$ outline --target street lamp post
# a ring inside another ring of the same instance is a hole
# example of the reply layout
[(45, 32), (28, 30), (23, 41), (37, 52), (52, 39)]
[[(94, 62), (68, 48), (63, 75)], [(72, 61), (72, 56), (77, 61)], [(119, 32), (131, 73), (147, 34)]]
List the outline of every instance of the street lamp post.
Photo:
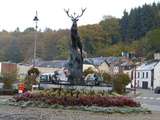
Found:
[(34, 59), (33, 68), (36, 64), (36, 57), (37, 43), (37, 34), (38, 24), (37, 26), (39, 19), (38, 18), (38, 14), (36, 10), (36, 15), (33, 20), (35, 23), (35, 29), (36, 27), (35, 35), (35, 39), (34, 43), (35, 41), (34, 46)]
[(137, 87), (136, 80), (136, 65), (135, 63), (135, 66), (134, 70), (135, 68), (134, 79), (134, 94), (136, 94), (136, 85)]

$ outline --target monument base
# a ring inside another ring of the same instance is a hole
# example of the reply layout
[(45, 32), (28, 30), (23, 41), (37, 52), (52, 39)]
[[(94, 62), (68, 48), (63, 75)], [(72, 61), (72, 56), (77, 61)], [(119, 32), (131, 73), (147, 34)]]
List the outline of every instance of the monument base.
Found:
[(75, 49), (71, 48), (70, 51), (70, 59), (68, 65), (68, 69), (70, 73), (69, 77), (68, 78), (69, 82), (74, 85), (83, 85), (84, 83), (83, 76), (82, 78), (83, 74), (83, 56), (82, 58), (81, 54), (78, 49)]

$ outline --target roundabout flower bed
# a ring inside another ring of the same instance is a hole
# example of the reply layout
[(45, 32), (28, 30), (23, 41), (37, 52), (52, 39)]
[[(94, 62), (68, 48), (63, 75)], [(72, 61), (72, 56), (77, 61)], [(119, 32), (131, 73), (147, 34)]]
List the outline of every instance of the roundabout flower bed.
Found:
[(41, 93), (35, 93), (25, 92), (27, 93), (19, 94), (13, 97), (15, 101), (15, 102), (28, 101), (37, 102), (41, 102), (50, 105), (54, 105), (56, 104), (66, 106), (90, 106), (107, 107), (122, 107), (126, 106), (131, 107), (140, 107), (140, 104), (133, 100), (127, 97), (123, 96), (103, 96), (97, 95), (87, 96), (83, 95), (75, 96), (69, 96), (65, 95), (61, 96), (50, 95)]

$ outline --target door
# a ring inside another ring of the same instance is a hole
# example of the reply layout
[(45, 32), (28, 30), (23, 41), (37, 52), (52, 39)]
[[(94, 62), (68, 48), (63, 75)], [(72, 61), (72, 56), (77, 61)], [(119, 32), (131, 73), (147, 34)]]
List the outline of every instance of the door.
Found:
[(148, 82), (144, 81), (142, 83), (142, 88), (144, 89), (148, 89)]

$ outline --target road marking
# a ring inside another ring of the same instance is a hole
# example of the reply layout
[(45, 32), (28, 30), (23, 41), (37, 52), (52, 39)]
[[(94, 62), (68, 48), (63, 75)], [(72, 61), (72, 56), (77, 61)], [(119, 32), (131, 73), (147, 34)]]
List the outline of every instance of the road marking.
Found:
[(156, 98), (151, 97), (148, 99), (152, 100)]
[(136, 97), (136, 99), (140, 99), (149, 100), (158, 100), (159, 102), (160, 98), (159, 96), (159, 98), (153, 97), (143, 97), (140, 96)]
[(143, 97), (143, 99), (147, 99), (147, 97)]
[(160, 100), (160, 98), (156, 98), (156, 100)]

